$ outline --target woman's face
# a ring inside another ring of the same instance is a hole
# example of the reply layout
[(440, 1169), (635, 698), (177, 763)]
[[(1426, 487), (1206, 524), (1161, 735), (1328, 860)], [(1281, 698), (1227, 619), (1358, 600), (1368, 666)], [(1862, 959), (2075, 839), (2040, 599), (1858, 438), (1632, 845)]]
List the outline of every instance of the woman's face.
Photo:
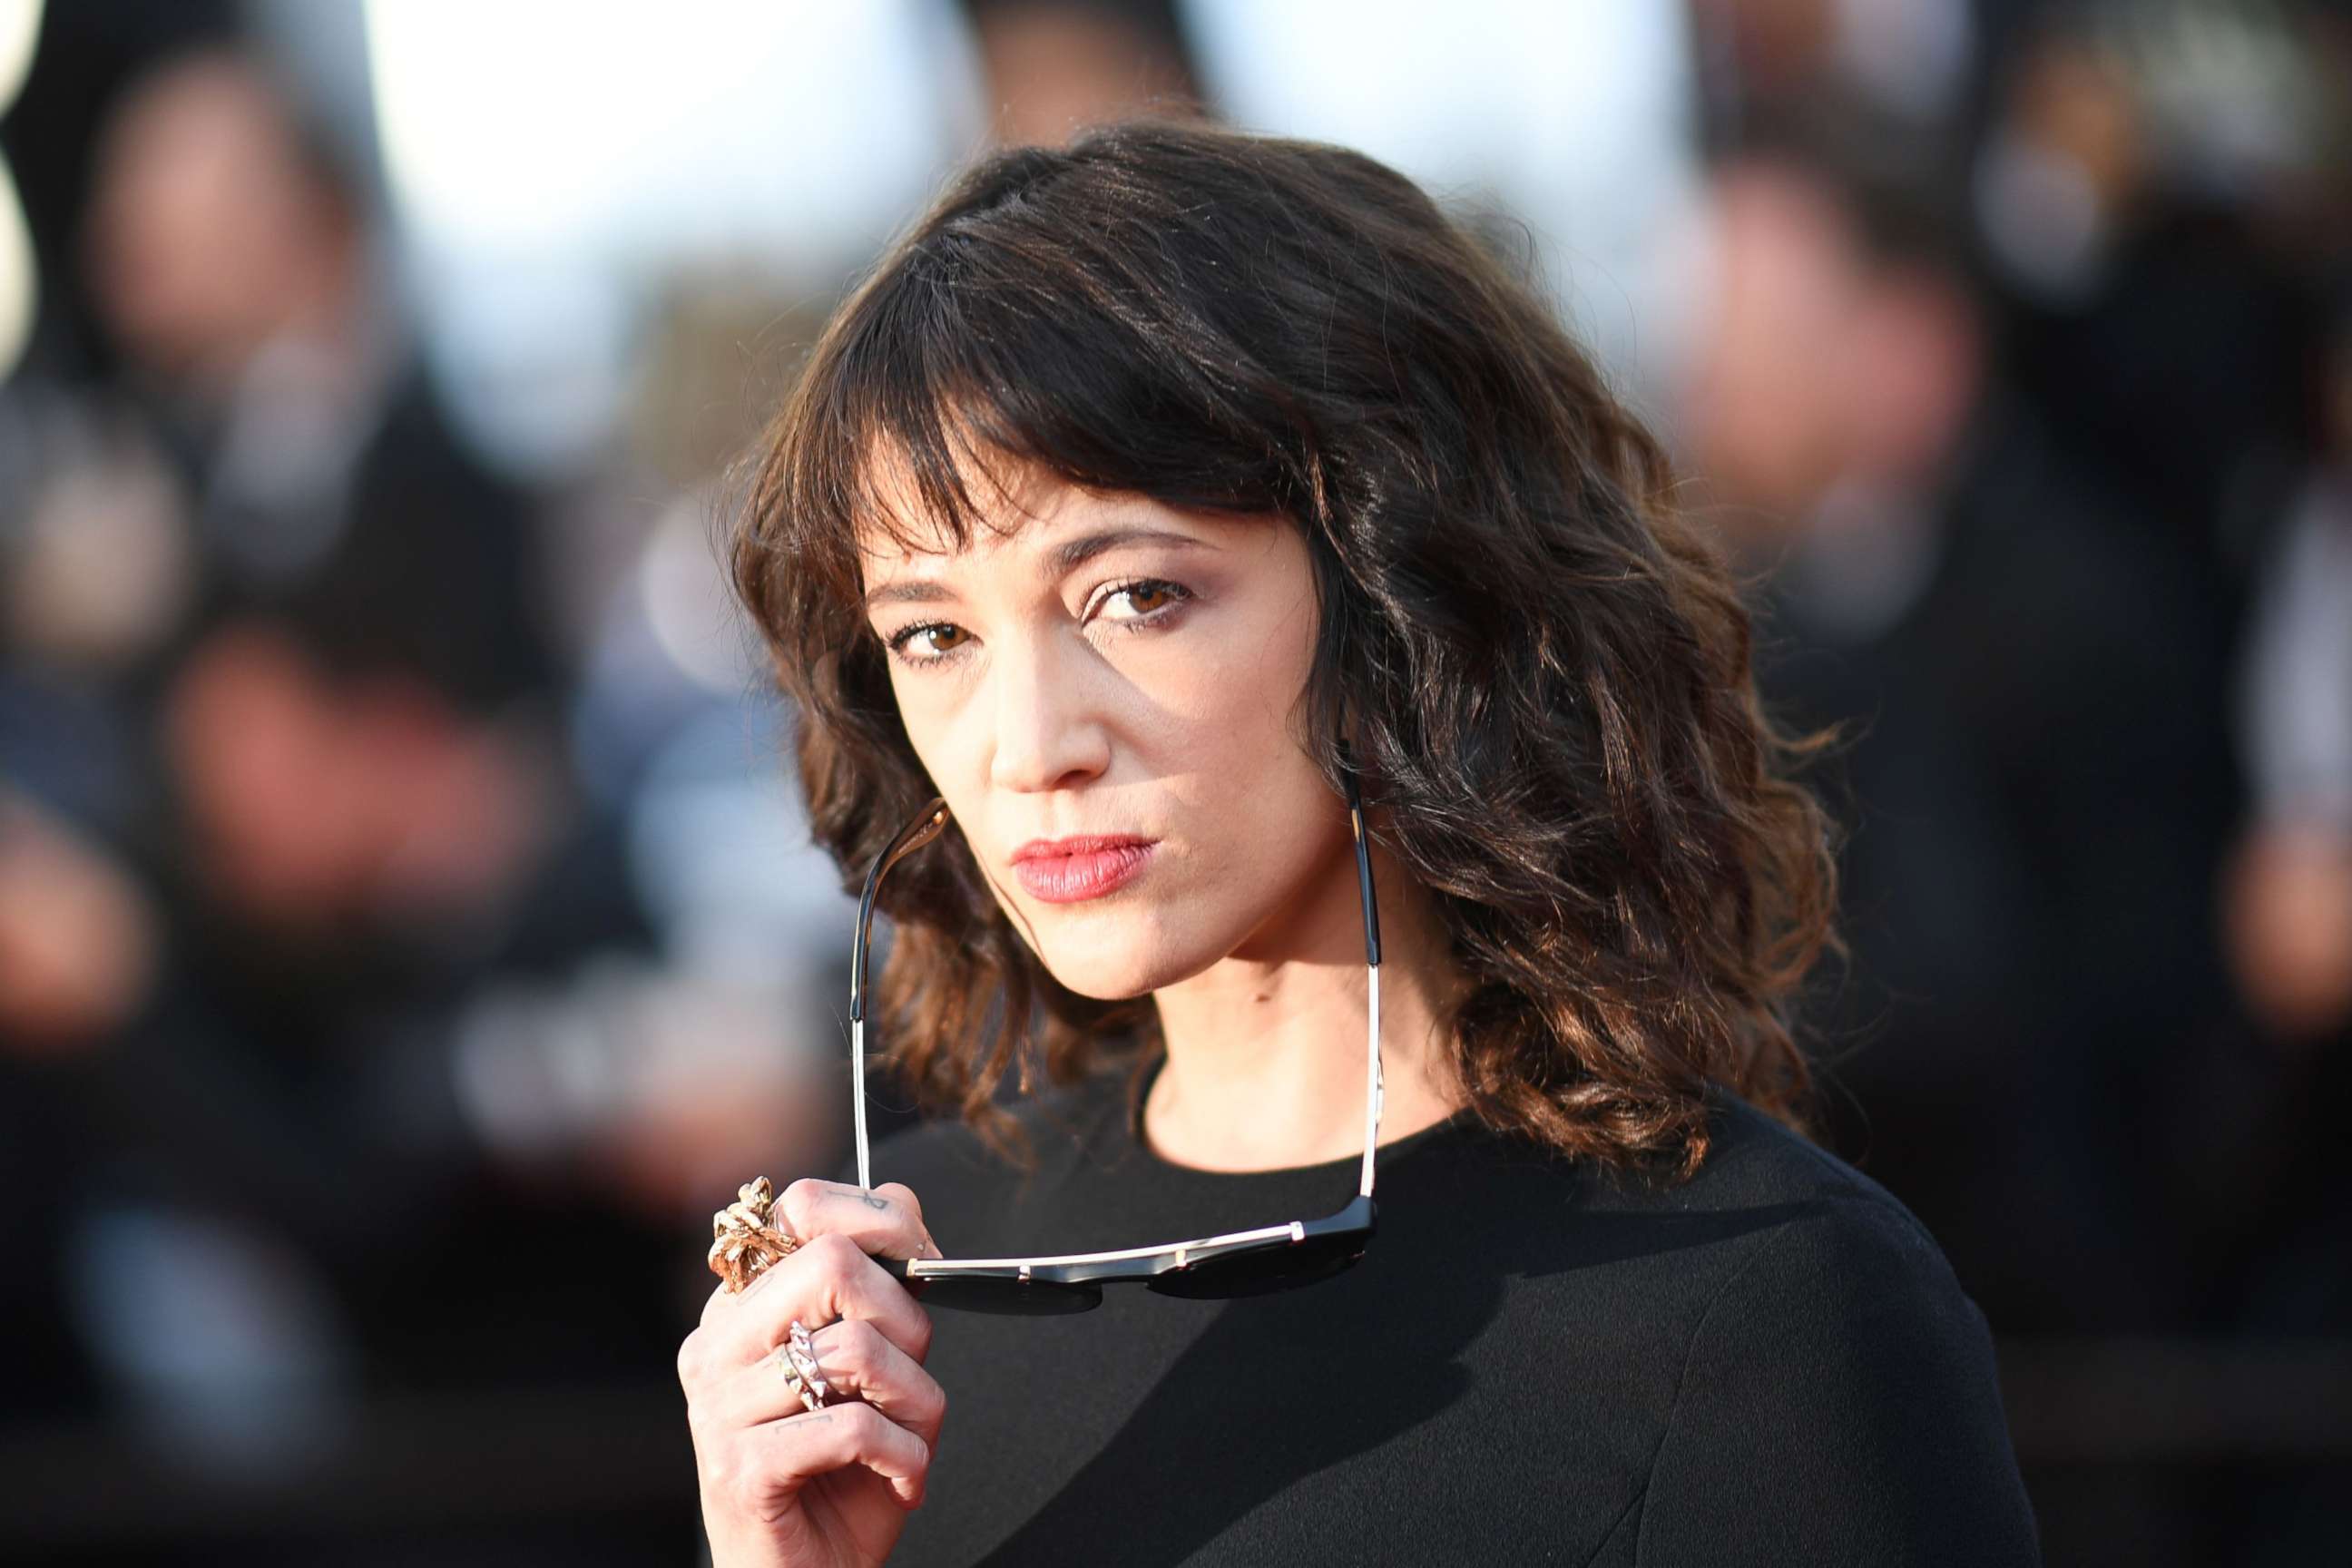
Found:
[(962, 550), (916, 552), (872, 536), (864, 558), (868, 621), (887, 649), (893, 689), (914, 747), (1010, 917), (1059, 983), (1090, 998), (1132, 997), (1191, 977), (1227, 956), (1279, 958), (1297, 933), (1285, 913), (1328, 900), (1337, 877), (1353, 910), (1352, 851), (1346, 808), (1300, 747), (1297, 711), (1308, 677), (1318, 620), (1307, 542), (1291, 521), (1175, 510), (1140, 496), (1096, 494), (1038, 476), (995, 530), (977, 528)]

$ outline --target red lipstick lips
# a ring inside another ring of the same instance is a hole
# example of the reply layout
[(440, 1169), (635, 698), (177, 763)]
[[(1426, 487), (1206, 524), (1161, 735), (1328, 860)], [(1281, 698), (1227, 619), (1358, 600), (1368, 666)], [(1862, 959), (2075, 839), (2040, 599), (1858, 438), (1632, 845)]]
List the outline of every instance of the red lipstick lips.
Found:
[(1151, 856), (1156, 842), (1129, 835), (1078, 836), (1054, 840), (1032, 840), (1014, 850), (1011, 858), (1015, 874), (1031, 895), (1049, 903), (1078, 902), (1106, 895), (1139, 876)]

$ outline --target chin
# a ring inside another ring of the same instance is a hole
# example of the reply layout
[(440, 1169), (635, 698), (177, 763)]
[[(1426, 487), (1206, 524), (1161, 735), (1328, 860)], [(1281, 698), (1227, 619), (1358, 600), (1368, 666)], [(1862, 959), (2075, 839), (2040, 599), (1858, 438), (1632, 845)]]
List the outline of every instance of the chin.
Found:
[(1142, 996), (1200, 973), (1222, 955), (1216, 952), (1193, 952), (1194, 943), (1170, 941), (1169, 934), (1120, 920), (1091, 932), (1042, 931), (1039, 955), (1048, 973), (1066, 989), (1097, 1001), (1118, 1001)]

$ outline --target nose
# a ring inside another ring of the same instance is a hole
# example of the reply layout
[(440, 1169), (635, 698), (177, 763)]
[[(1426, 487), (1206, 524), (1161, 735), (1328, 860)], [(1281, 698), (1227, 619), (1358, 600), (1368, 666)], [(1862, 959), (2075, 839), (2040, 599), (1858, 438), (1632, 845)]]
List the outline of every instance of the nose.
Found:
[(1018, 639), (1014, 647), (999, 647), (991, 667), (995, 729), (990, 764), (990, 781), (996, 788), (1034, 794), (1070, 787), (1099, 775), (1108, 766), (1109, 741), (1084, 662), (1048, 637)]

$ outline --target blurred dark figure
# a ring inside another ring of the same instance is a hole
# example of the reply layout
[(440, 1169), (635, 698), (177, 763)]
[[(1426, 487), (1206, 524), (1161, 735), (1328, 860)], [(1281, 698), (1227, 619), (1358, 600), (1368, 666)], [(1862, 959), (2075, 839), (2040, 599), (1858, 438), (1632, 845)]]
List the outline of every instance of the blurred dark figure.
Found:
[(1699, 468), (1713, 483), (1726, 537), (1763, 583), (1760, 662), (1768, 701), (1804, 726), (1846, 721), (1853, 742), (1824, 783), (1847, 797), (1846, 908), (1855, 975), (1823, 1021), (1853, 1048), (1831, 1075), (1850, 1100), (1836, 1141), (1920, 1213), (1998, 1330), (2173, 1326), (2185, 1310), (2168, 1220), (2149, 1197), (2155, 1160), (2137, 1109), (2186, 1025), (2222, 1005), (2205, 910), (2231, 781), (2213, 763), (2221, 747), (2221, 660), (2200, 629), (2187, 574), (2069, 466), (2026, 405), (2003, 392), (1944, 216), (1816, 125), (1724, 157), (1713, 175), (1722, 294), (1688, 423)]
[[(222, 48), (166, 64), (131, 90), (102, 136), (85, 245), (92, 289), (138, 405), (162, 435), (194, 500), (196, 632), (239, 614), (289, 615), (322, 656), (354, 667), (373, 658), (427, 672), (437, 688), (478, 707), (545, 691), (554, 674), (532, 595), (536, 545), (528, 500), (459, 444), (390, 311), (373, 268), (359, 182), (323, 132), (306, 123), (292, 95), (251, 58)], [(436, 634), (435, 617), (468, 634), (460, 639)]]
[(2344, 1360), (2347, 1198), (2334, 1145), (2345, 1108), (2343, 1013), (2352, 995), (2352, 871), (2339, 809), (2352, 605), (2340, 591), (2335, 442), (2311, 416), (2326, 304), (2352, 272), (2352, 14), (2335, 0), (1690, 0), (1705, 126), (1714, 146), (1780, 146), (1777, 195), (1724, 186), (1734, 293), (1693, 438), (1765, 587), (1767, 687), (1794, 717), (1850, 722), (1848, 908), (1856, 983), (1822, 1014), (1852, 1046), (1832, 1079), (1851, 1094), (1838, 1141), (1921, 1210), (2007, 1341), (2011, 1413), (2051, 1561), (2158, 1563), (2332, 1561), (2320, 1499), (2342, 1491), (2344, 1425), (2312, 1415)]
[(2235, 639), (2265, 538), (2311, 447), (2311, 346), (2323, 334), (2326, 296), (2352, 264), (2352, 205), (2345, 201), (2342, 149), (2352, 132), (2352, 37), (2339, 6), (2095, 0), (2034, 16), (1987, 80), (1987, 117), (1971, 167), (1970, 199), (1989, 283), (2000, 303), (2000, 350), (2016, 383), (2031, 390), (2074, 461), (2102, 471), (2127, 505), (2129, 518), (2194, 564), (2213, 635)]
[[(2341, 1157), (2341, 1129), (2352, 1108), (2352, 293), (2345, 293), (2323, 348), (2316, 401), (2321, 447), (2300, 476), (2261, 564), (2240, 671), (2240, 742), (2252, 785), (2249, 815), (2221, 883), (2220, 928), (2249, 1027), (2217, 1040), (2204, 1070), (2174, 1095), (2183, 1148), (2210, 1155), (2179, 1184), (2194, 1210), (2222, 1325), (2250, 1339), (2352, 1344), (2352, 1177)], [(2225, 1521), (2230, 1539), (2251, 1543), (2241, 1562), (2277, 1565), (2315, 1560), (2335, 1548), (2347, 1468), (2340, 1452), (2331, 1466), (2249, 1468)]]
[(111, 357), (93, 318), (78, 253), (100, 122), (126, 84), (163, 59), (238, 36), (239, 0), (79, 0), (40, 4), (32, 68), (16, 100), (0, 110), (0, 139), (31, 230), (39, 294), (35, 335), (25, 366), (31, 374), (78, 380), (108, 374)]
[[(1713, 181), (1724, 293), (1689, 424), (1698, 466), (1718, 486), (1725, 534), (1762, 580), (1759, 668), (1768, 702), (1805, 726), (1842, 721), (1852, 739), (1824, 776), (1853, 832), (1842, 855), (1853, 979), (1818, 1012), (1833, 1045), (1834, 1141), (1920, 1213), (2003, 1335), (2179, 1334), (2226, 1328), (2276, 1190), (2263, 1188), (2265, 1084), (2241, 1048), (2211, 904), (2243, 790), (2229, 747), (2230, 664), (2206, 552), (2133, 510), (2051, 422), (2058, 408), (2017, 378), (1964, 268), (1958, 203), (1878, 136), (1838, 134), (1834, 117), (1751, 126), (1751, 147), (1720, 160)], [(2252, 1537), (2228, 1527), (2218, 1467), (2182, 1475), (2106, 1458), (2028, 1469), (2051, 1560), (2187, 1563)], [(2121, 1427), (2087, 1441), (2109, 1457), (2137, 1451)], [(2296, 1202), (2334, 1189), (2304, 1171)], [(2097, 1412), (2076, 1412), (2072, 1432), (2096, 1427)]]
[(2344, 1052), (2352, 1023), (2352, 289), (2347, 290), (2326, 343), (2319, 404), (2323, 446), (2296, 489), (2263, 566), (2242, 673), (2241, 745), (2248, 759), (2253, 798), (2250, 827), (2233, 866), (2224, 913), (2232, 968), (2251, 1012), (2265, 1037), (2301, 1060)]
[(985, 99), (993, 137), (1005, 144), (1059, 144), (1081, 128), (1138, 111), (1173, 115), (1203, 110), (1203, 94), (1198, 70), (1175, 0), (961, 0), (978, 47)]
[(1688, 0), (1703, 118), (1716, 140), (1738, 140), (1752, 119), (1768, 118), (1790, 106), (1824, 98), (1864, 103), (1911, 133), (1948, 124), (1965, 113), (1982, 54), (1980, 35), (2007, 4), (2041, 5), (2041, 0)]
[(2173, 1477), (2169, 1494), (2212, 1496), (2193, 1560), (2294, 1563), (2338, 1555), (2326, 1503), (2345, 1483), (2343, 1426), (2320, 1436), (2290, 1415), (2312, 1379), (2263, 1366), (2273, 1352), (2342, 1354), (2352, 1340), (2352, 1199), (2335, 1149), (2347, 1099), (2346, 1013), (2352, 988), (2352, 878), (2342, 804), (2352, 774), (2340, 738), (2352, 724), (2352, 613), (2339, 547), (2344, 435), (2343, 287), (2352, 269), (2352, 16), (2339, 4), (2089, 0), (2022, 16), (1990, 73), (1969, 191), (2004, 360), (2075, 461), (2104, 472), (2135, 527), (2193, 566), (2195, 634), (2237, 651), (2234, 722), (2249, 795), (2215, 871), (2214, 945), (2235, 984), (2233, 1008), (2185, 1021), (2173, 1052), (2133, 1107), (2160, 1160), (2153, 1183), (2185, 1262), (2191, 1321), (2249, 1364), (2216, 1416), (2266, 1436), (2253, 1454), (2220, 1434), (2203, 1435), (2193, 1483)]
[[(0, 995), (8, 1152), (9, 1309), (61, 1353), (60, 1373), (7, 1414), (110, 1407), (171, 1475), (259, 1487), (331, 1464), (362, 1396), (664, 1376), (673, 1352), (677, 1234), (626, 1216), (567, 1166), (531, 1168), (488, 1158), (462, 1100), (453, 1038), (473, 997), (649, 941), (609, 824), (582, 812), (566, 780), (556, 720), (562, 672), (542, 632), (534, 501), (457, 438), (380, 286), (361, 181), (264, 63), (231, 47), (205, 47), (136, 79), (104, 118), (84, 239), (89, 294), (121, 365), (118, 385), (16, 397), (7, 412), (27, 437), (0, 476), (23, 506), (0, 563)], [(550, 1260), (596, 1257), (597, 1291)]]

